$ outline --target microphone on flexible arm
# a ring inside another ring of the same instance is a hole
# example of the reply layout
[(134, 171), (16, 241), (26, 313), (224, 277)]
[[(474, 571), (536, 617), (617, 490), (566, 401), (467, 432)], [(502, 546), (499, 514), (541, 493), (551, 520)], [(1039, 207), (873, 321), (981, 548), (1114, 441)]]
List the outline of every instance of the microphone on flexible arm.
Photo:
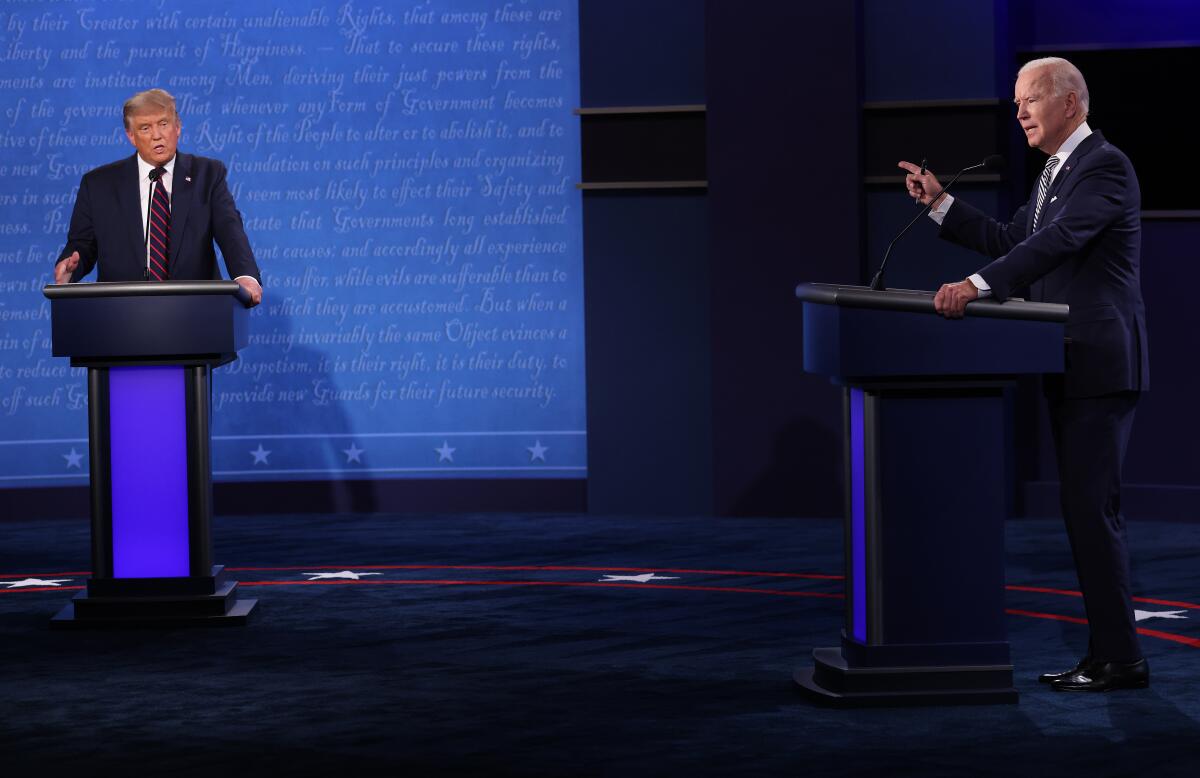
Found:
[(878, 270), (872, 279), (869, 286), (870, 290), (879, 291), (884, 290), (883, 277), (891, 250), (895, 244), (919, 219), (930, 211), (934, 203), (966, 172), (982, 168), (990, 172), (1002, 170), (1005, 165), (1004, 157), (1000, 155), (990, 155), (979, 163), (965, 167), (956, 174), (929, 202), (890, 242), (885, 252), (883, 260)]
[(166, 168), (161, 166), (153, 169), (149, 172), (148, 177), (151, 182), (151, 186), (148, 198), (145, 233), (145, 265), (143, 273), (143, 281), (150, 281), (150, 235), (151, 215), (154, 192), (154, 186), (160, 185), (159, 180), (166, 172)]

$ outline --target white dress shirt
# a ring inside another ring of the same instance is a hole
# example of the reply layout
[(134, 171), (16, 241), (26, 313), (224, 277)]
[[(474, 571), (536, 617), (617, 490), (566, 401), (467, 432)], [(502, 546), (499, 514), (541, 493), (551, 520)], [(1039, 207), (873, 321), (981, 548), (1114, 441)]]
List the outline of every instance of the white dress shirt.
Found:
[[(1088, 137), (1093, 132), (1085, 121), (1069, 136), (1052, 156), (1058, 156), (1058, 163), (1052, 172), (1050, 181), (1051, 185), (1058, 174), (1064, 167), (1066, 160), (1082, 141)], [(937, 224), (941, 225), (954, 200), (952, 195), (947, 194), (937, 208), (931, 210), (929, 215)], [(970, 276), (969, 280), (979, 291), (979, 298), (990, 296), (990, 287), (977, 272)]]

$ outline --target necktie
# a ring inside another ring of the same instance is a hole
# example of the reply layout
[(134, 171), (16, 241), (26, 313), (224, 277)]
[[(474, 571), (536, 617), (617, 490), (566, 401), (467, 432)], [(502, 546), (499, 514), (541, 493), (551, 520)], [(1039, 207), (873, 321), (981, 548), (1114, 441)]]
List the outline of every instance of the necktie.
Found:
[(1034, 230), (1038, 229), (1040, 215), (1043, 205), (1045, 197), (1048, 191), (1053, 174), (1059, 162), (1058, 156), (1051, 156), (1047, 161), (1039, 180), (1038, 194), (1032, 228)]
[(152, 277), (158, 281), (166, 280), (169, 276), (168, 269), (170, 217), (170, 202), (161, 177), (165, 172), (165, 168), (158, 168), (159, 176), (152, 186), (150, 215), (148, 228), (149, 234), (149, 267)]

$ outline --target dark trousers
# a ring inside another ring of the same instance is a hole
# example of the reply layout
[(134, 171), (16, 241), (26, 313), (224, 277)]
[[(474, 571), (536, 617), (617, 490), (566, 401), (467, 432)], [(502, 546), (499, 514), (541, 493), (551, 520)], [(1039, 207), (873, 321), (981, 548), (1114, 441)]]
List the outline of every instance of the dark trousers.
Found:
[(1099, 397), (1064, 399), (1057, 387), (1047, 386), (1047, 397), (1056, 449), (1061, 489), (1061, 504), (1090, 628), (1089, 656), (1102, 661), (1131, 662), (1142, 658), (1131, 599), (1129, 564), (1123, 516), (1120, 511), (1121, 472), (1139, 392), (1124, 392)]

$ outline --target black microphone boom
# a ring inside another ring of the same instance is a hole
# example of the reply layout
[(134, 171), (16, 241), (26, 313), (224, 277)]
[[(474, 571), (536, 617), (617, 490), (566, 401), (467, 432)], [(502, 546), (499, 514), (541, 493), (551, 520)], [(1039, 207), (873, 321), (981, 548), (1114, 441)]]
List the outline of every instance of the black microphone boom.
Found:
[(998, 171), (1003, 169), (1005, 165), (1004, 157), (1000, 155), (990, 155), (981, 162), (964, 168), (957, 173), (929, 202), (916, 217), (905, 226), (892, 240), (889, 244), (880, 267), (872, 279), (869, 288), (876, 291), (884, 290), (883, 277), (889, 255), (894, 245), (919, 219), (930, 211), (934, 203), (966, 172), (982, 168), (988, 171)]

